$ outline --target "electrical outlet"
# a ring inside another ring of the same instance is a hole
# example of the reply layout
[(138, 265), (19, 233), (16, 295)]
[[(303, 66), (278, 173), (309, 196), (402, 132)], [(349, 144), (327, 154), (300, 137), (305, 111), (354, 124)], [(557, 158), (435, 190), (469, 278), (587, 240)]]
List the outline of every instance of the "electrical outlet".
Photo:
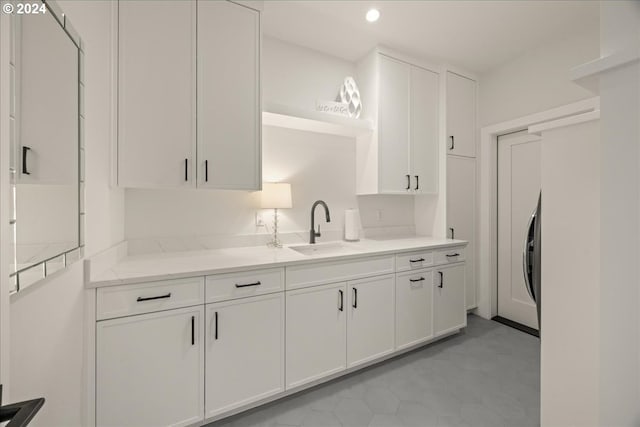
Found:
[(257, 211), (255, 214), (255, 223), (256, 227), (261, 227), (265, 226), (265, 224), (263, 216), (263, 212)]

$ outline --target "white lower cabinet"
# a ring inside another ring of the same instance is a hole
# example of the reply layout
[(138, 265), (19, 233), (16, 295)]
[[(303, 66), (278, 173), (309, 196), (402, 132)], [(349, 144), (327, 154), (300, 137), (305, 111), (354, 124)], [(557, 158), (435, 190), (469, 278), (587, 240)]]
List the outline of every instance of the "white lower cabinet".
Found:
[(211, 304), (206, 305), (206, 352), (206, 389), (205, 418), (210, 418), (233, 409), (262, 399), (284, 391), (284, 293), (273, 294)]
[(347, 308), (346, 283), (341, 283), (325, 285), (286, 292), (286, 378), (287, 390), (301, 385), (341, 371), (346, 368), (346, 312)]
[(433, 286), (434, 293), (433, 300), (434, 322), (435, 336), (443, 335), (461, 328), (466, 327), (465, 281), (465, 268), (463, 263), (456, 265), (436, 268), (434, 271)]
[(353, 367), (392, 353), (394, 349), (394, 274), (378, 277), (348, 282), (347, 355), (347, 367)]
[(396, 275), (395, 301), (396, 305), (395, 315), (396, 323), (396, 349), (400, 350), (427, 341), (433, 337), (433, 270), (422, 270)]
[(204, 333), (202, 325), (204, 306), (192, 307), (113, 319), (97, 322), (96, 409), (96, 426), (133, 427), (186, 426), (203, 420), (204, 408)]

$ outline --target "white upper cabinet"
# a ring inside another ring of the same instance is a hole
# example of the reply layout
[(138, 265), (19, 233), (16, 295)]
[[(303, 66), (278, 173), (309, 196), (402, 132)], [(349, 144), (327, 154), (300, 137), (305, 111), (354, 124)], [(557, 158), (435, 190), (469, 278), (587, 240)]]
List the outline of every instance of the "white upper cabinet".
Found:
[(123, 187), (156, 188), (200, 187), (222, 189), (255, 190), (261, 187), (260, 35), (260, 12), (234, 2), (201, 0), (197, 1), (119, 1), (118, 60), (118, 184)]
[(402, 60), (374, 51), (358, 65), (358, 79), (361, 86), (363, 103), (363, 115), (374, 122), (376, 130), (373, 134), (360, 136), (357, 141), (357, 194), (408, 194), (437, 193), (438, 181), (438, 117), (439, 95), (439, 74)]
[(476, 157), (475, 142), (475, 120), (476, 98), (475, 92), (476, 86), (475, 81), (451, 72), (447, 72), (447, 154), (471, 157)]
[(409, 64), (381, 55), (379, 55), (379, 95), (378, 118), (377, 126), (378, 130), (379, 158), (379, 190), (383, 193), (405, 193), (410, 186), (407, 176), (409, 173), (409, 108), (410, 68)]
[(120, 1), (118, 7), (118, 183), (121, 187), (164, 188), (195, 187), (195, 121), (196, 116), (195, 72), (195, 52), (196, 46), (195, 31), (196, 1), (164, 1), (151, 3), (147, 1)]
[(413, 180), (413, 190), (417, 193), (427, 193), (434, 194), (438, 192), (438, 178), (439, 174), (438, 161), (439, 98), (439, 74), (411, 65), (410, 120), (410, 169)]
[(198, 134), (197, 138), (198, 160), (198, 186), (222, 189), (259, 190), (261, 185), (261, 166), (260, 145), (261, 123), (260, 92), (260, 15), (257, 11), (234, 3), (223, 1), (199, 0), (198, 5)]

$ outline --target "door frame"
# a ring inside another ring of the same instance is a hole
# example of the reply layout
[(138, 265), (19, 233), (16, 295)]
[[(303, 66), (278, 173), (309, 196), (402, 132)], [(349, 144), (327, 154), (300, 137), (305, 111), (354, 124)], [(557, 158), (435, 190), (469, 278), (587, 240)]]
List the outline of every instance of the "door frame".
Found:
[(541, 124), (582, 114), (598, 112), (600, 108), (600, 97), (594, 97), (522, 117), (481, 128), (480, 132), (481, 136), (479, 149), (478, 180), (478, 225), (477, 240), (478, 244), (476, 268), (478, 301), (476, 313), (487, 320), (497, 315), (497, 171), (497, 140), (499, 135), (525, 130), (534, 134), (540, 133)]

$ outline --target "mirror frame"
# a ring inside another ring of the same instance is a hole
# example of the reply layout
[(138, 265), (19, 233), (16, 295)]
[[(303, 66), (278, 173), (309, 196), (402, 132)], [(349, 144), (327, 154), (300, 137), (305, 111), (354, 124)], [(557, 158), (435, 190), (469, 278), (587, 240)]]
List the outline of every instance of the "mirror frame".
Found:
[[(84, 257), (85, 233), (85, 157), (84, 124), (85, 119), (84, 104), (84, 46), (81, 38), (57, 3), (52, 0), (36, 0), (46, 5), (46, 13), (50, 13), (77, 48), (78, 56), (78, 223), (77, 246), (21, 269), (17, 269), (10, 273), (10, 294), (13, 294), (64, 269)], [(19, 215), (16, 211), (16, 171), (12, 168), (10, 172), (10, 196), (13, 200), (11, 204), (13, 208), (10, 214), (10, 223), (13, 240), (12, 254), (14, 265), (17, 265), (17, 243), (16, 239), (19, 220)], [(12, 78), (10, 82), (10, 93), (13, 98), (9, 101), (16, 106), (16, 84), (15, 55), (17, 19), (16, 14), (10, 14), (10, 43), (11, 51), (9, 65)], [(14, 147), (18, 146), (16, 132), (12, 132), (9, 143)], [(11, 119), (15, 119), (16, 112), (12, 110)], [(9, 4), (18, 2), (9, 0)]]

